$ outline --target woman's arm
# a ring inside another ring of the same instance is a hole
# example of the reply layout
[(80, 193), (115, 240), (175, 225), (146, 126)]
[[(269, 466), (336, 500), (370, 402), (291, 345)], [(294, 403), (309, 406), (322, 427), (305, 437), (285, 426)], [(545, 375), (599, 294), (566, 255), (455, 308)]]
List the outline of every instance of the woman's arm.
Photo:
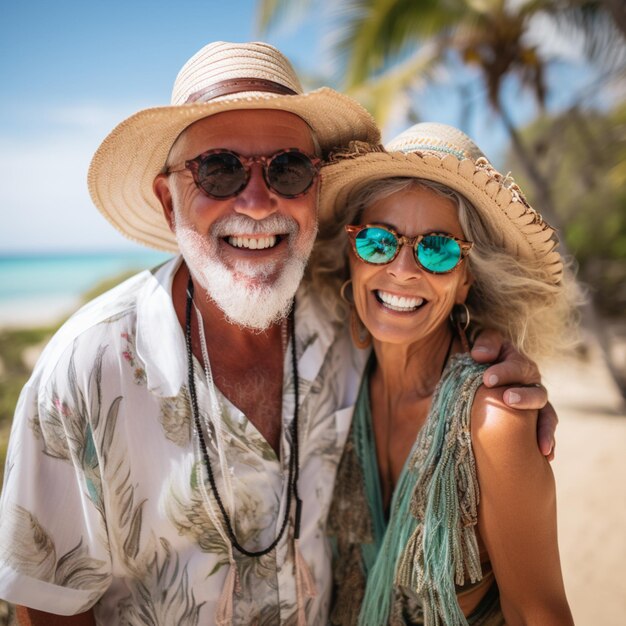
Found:
[(480, 489), (478, 524), (479, 531), (488, 551), (500, 592), (502, 608), (508, 625), (562, 626), (573, 623), (566, 597), (562, 578), (557, 539), (555, 482), (549, 463), (537, 448), (536, 435), (537, 412), (512, 409), (502, 402), (502, 389), (489, 389), (481, 387), (476, 396), (472, 411), (471, 431)]

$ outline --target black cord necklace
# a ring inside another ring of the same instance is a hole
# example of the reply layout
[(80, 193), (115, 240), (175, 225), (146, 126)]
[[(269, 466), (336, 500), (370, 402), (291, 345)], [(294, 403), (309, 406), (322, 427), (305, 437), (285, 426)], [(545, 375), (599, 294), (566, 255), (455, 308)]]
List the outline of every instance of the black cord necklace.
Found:
[[(280, 541), (286, 529), (290, 515), (292, 496), (296, 504), (294, 531), (294, 539), (299, 539), (301, 520), (302, 503), (298, 493), (299, 461), (298, 428), (299, 384), (295, 341), (295, 299), (289, 315), (289, 325), (292, 339), (291, 344), (292, 365), (294, 385), (294, 412), (291, 427), (291, 438), (287, 492), (287, 503), (283, 520), (278, 535), (265, 549), (257, 551), (250, 551), (243, 547), (237, 540), (230, 517), (225, 508), (221, 497), (218, 491), (200, 421), (193, 367), (191, 320), (194, 290), (193, 282), (190, 275), (187, 287), (186, 316), (186, 324), (185, 333), (188, 369), (188, 384), (195, 427), (198, 434), (199, 442), (211, 489), (222, 515), (231, 544), (235, 548), (241, 553), (249, 557), (261, 557), (272, 551)], [(203, 324), (202, 319), (198, 319), (198, 324)]]

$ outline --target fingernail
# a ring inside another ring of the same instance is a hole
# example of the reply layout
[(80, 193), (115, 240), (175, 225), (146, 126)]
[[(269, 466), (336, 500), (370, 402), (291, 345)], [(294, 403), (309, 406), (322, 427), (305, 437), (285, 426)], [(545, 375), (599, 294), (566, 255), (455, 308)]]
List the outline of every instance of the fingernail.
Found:
[(499, 380), (497, 375), (493, 375), (493, 374), (488, 377), (488, 381), (489, 385), (494, 386), (496, 386), (497, 385)]
[(519, 403), (521, 399), (521, 396), (517, 393), (513, 392), (509, 392), (508, 395), (508, 403), (509, 405)]
[(474, 347), (473, 350), (474, 352), (483, 353), (488, 353), (492, 351), (487, 347), (485, 346), (480, 346)]

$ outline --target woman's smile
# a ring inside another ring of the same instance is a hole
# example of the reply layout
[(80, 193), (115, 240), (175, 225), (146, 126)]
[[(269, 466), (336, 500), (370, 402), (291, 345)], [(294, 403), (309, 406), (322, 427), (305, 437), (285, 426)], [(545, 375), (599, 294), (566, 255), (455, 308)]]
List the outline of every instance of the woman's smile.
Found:
[(409, 313), (415, 312), (418, 309), (426, 302), (424, 298), (405, 295), (397, 295), (388, 291), (378, 290), (374, 290), (373, 293), (375, 297), (382, 306), (384, 308), (392, 310), (390, 311)]

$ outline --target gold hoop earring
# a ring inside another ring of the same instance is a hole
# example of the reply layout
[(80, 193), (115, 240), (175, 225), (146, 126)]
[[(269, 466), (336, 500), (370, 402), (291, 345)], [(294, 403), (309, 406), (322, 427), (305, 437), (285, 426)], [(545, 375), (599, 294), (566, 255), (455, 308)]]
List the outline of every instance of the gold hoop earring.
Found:
[(352, 339), (356, 347), (360, 349), (367, 349), (371, 344), (371, 335), (362, 323), (354, 306), (351, 308), (350, 323), (350, 327)]
[(450, 318), (453, 324), (458, 327), (464, 332), (467, 330), (471, 322), (471, 315), (469, 309), (466, 304), (463, 302), (455, 304), (450, 315)]
[(456, 328), (460, 338), (464, 352), (469, 352), (470, 348), (466, 333), (466, 332), (470, 325), (471, 321), (471, 315), (469, 309), (466, 304), (464, 302), (455, 304), (450, 314), (450, 320), (454, 328)]
[(350, 306), (350, 329), (353, 342), (358, 349), (367, 349), (371, 344), (371, 335), (365, 327), (359, 317), (355, 307), (354, 296), (352, 289), (352, 280), (348, 278), (342, 285), (340, 289), (340, 298)]
[(352, 289), (352, 280), (348, 279), (341, 285), (340, 292), (340, 296), (342, 300), (351, 306), (354, 306), (354, 299)]

